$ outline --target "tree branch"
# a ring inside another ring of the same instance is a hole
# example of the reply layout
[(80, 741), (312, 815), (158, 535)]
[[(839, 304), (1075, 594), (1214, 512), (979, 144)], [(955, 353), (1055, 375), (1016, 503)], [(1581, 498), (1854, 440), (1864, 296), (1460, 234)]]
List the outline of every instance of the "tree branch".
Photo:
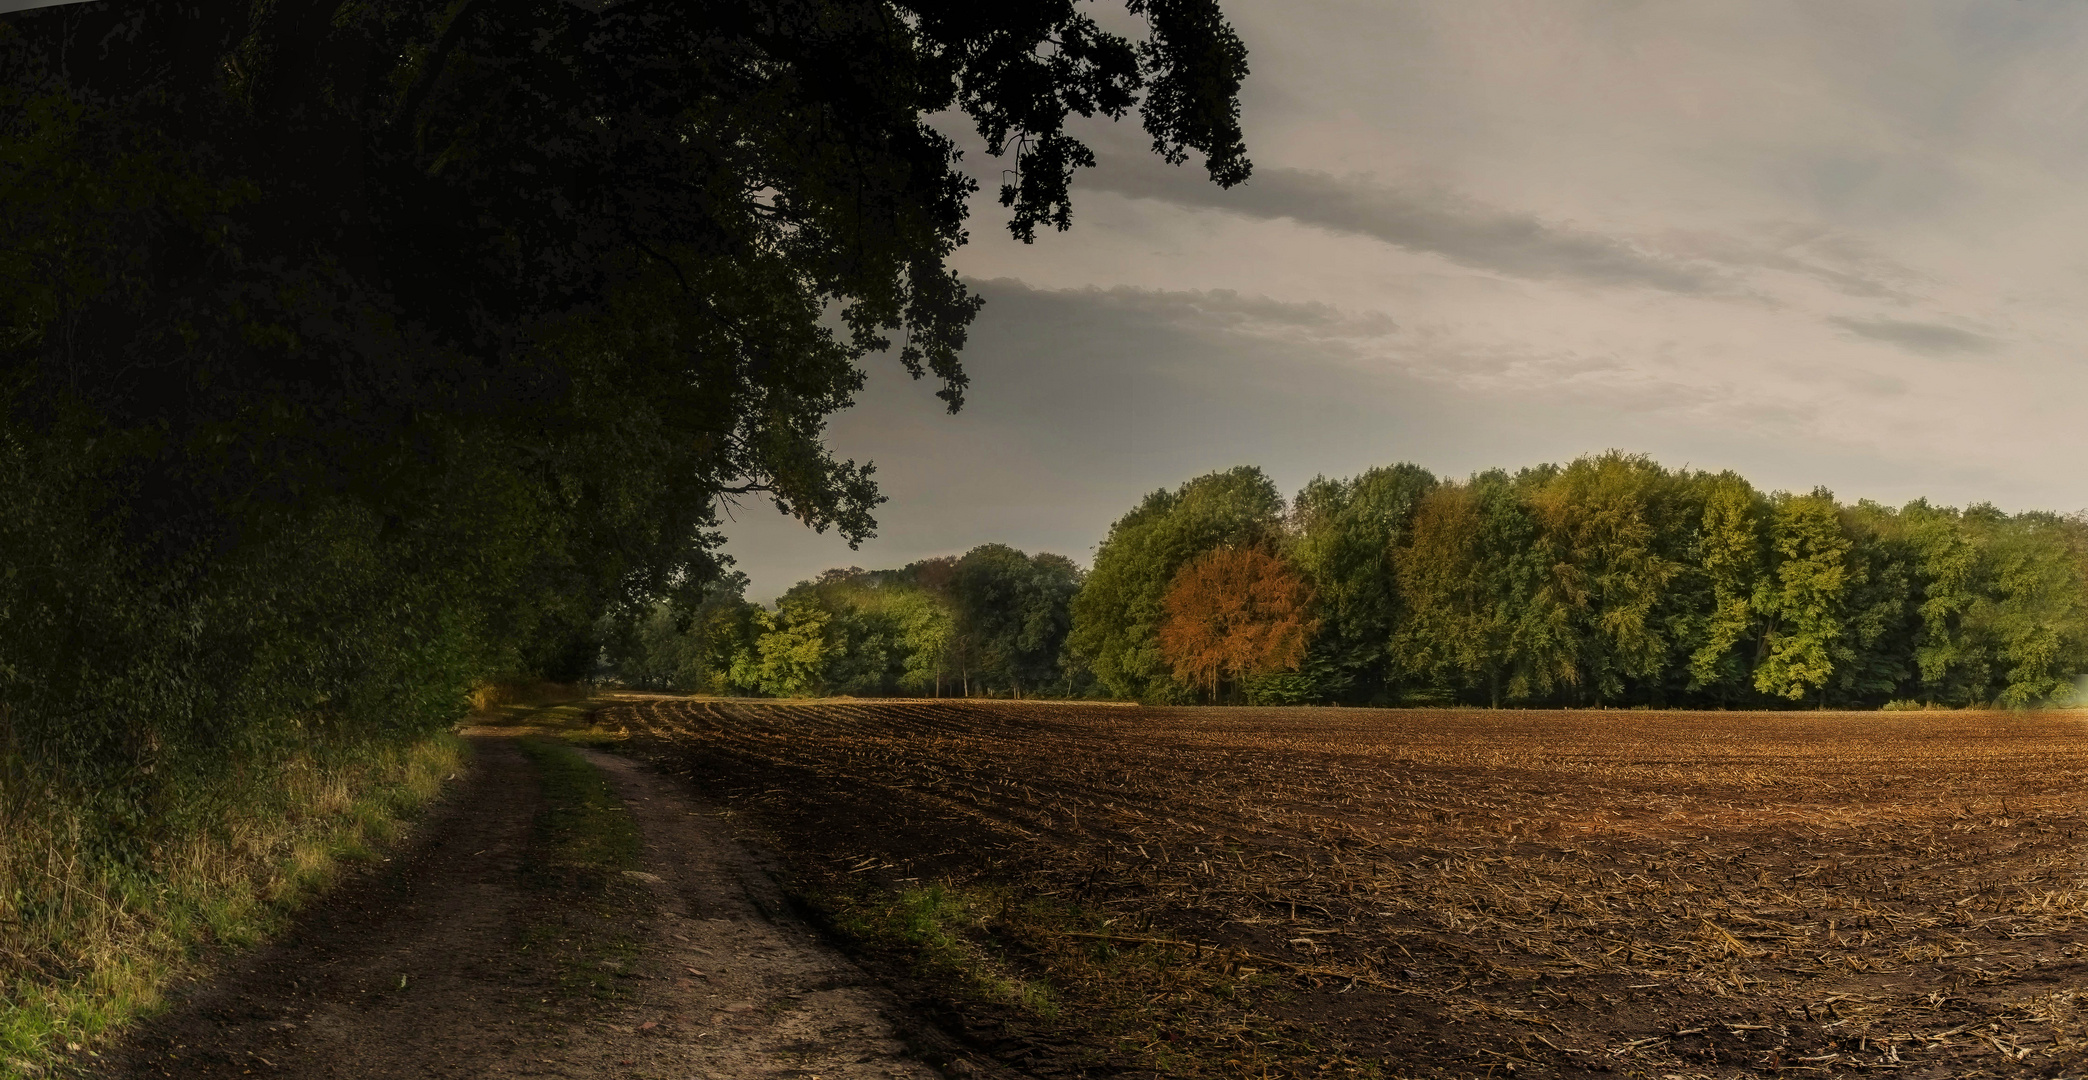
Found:
[(424, 63), (422, 69), (393, 118), (393, 123), (413, 125), (460, 38), (464, 27), (484, 0), (464, 0), (463, 4), (447, 25), (432, 54)]

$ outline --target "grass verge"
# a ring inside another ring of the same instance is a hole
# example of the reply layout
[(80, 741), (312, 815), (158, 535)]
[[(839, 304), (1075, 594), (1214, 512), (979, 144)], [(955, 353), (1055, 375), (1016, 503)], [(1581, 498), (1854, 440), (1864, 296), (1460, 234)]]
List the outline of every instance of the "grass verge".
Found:
[(31, 818), (0, 821), (0, 1080), (40, 1076), (65, 1059), (93, 1052), (94, 1042), (133, 1017), (156, 1008), (171, 981), (200, 972), (213, 952), (249, 947), (281, 929), (290, 914), (333, 881), (345, 864), (373, 857), (375, 845), (391, 839), (464, 765), (463, 741), (446, 733), (401, 746), (378, 745), (291, 758), (270, 781), (242, 784), (211, 822), (164, 839), (144, 865), (113, 865), (92, 855), (93, 822), (71, 807), (45, 805)]

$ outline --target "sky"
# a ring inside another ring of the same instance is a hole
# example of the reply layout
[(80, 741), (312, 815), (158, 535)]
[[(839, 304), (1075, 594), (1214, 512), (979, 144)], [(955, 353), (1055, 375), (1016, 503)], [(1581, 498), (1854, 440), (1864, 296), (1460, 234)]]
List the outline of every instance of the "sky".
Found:
[(1089, 561), (1111, 524), (1148, 492), (1238, 464), (1260, 465), (1286, 493), (1311, 480), (1409, 460), (1451, 478), (1622, 448), (1676, 467), (1739, 471), (1765, 490), (1831, 488), (1841, 500), (1991, 502), (2005, 509), (2088, 509), (2088, 18), (2076, 0), (1776, 2), (1429, 0), (1229, 0), (1223, 5), (1251, 54), (1241, 111), (1254, 177), (1230, 192), (1152, 157), (1135, 121), (1078, 125), (1101, 162), (1075, 179), (1072, 229), (1016, 243), (991, 195), (1001, 169), (958, 118), (941, 118), (984, 183), (955, 267), (986, 300), (965, 353), (969, 404), (955, 416), (888, 357), (871, 357), (869, 387), (829, 428), (838, 455), (874, 464), (885, 495), (878, 535), (855, 550), (756, 503), (729, 508), (728, 547), (763, 602), (829, 566), (890, 567), (995, 541)]

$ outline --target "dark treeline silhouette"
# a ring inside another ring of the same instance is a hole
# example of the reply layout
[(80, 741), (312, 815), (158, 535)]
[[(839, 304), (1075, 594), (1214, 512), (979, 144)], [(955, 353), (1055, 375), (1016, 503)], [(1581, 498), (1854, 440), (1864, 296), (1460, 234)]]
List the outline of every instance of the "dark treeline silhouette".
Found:
[[(1132, 39), (1067, 3), (1008, 7), (893, 0), (631, 4), (386, 0), (346, 5), (289, 0), (266, 4), (77, 4), (0, 16), (0, 597), (0, 822), (90, 803), (95, 832), (135, 859), (215, 819), (214, 800), (300, 751), (387, 742), (440, 729), (462, 713), (473, 685), (504, 677), (585, 675), (597, 654), (596, 620), (675, 596), (698, 607), (726, 571), (715, 510), (721, 498), (751, 496), (854, 542), (872, 534), (879, 496), (869, 466), (835, 458), (823, 441), (826, 418), (848, 405), (880, 352), (957, 409), (968, 383), (957, 358), (980, 303), (949, 266), (978, 184), (930, 116), (966, 115), (994, 157), (1015, 150), (1000, 195), (1016, 238), (1069, 224), (1072, 174), (1095, 161), (1066, 116), (1139, 117), (1154, 153), (1232, 186), (1248, 176), (1236, 105), (1246, 52), (1212, 0), (1130, 0)], [(795, 686), (780, 652), (749, 685)]]

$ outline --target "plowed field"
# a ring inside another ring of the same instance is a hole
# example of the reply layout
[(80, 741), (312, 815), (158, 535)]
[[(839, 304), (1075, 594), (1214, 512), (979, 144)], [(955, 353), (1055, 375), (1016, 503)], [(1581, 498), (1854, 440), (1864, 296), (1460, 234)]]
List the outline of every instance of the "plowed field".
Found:
[(2082, 859), (2088, 726), (2071, 713), (1721, 713), (1162, 709), (1089, 705), (939, 702), (774, 704), (666, 700), (620, 706), (600, 716), (760, 831), (797, 867), (807, 897), (916, 897), (933, 884), (969, 900), (959, 944), (1014, 991), (945, 994), (945, 1020), (988, 1053), (1035, 1073), (1296, 1076), (1580, 1075), (2058, 1075), (2088, 1072), (2088, 874)]

